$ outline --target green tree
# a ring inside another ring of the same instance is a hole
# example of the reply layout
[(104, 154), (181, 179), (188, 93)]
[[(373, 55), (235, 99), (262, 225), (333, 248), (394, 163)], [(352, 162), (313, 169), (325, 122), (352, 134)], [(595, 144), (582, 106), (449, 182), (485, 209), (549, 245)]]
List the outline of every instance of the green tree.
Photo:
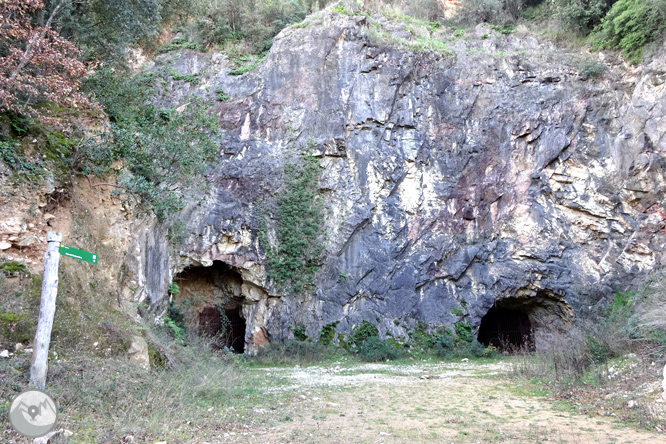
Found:
[(641, 60), (644, 48), (647, 44), (656, 40), (666, 28), (666, 0), (619, 0), (613, 6), (603, 20), (599, 28), (595, 30), (594, 40), (597, 47), (621, 50), (624, 56), (632, 63), (636, 63)]
[(183, 191), (201, 182), (200, 176), (217, 155), (217, 123), (215, 117), (208, 114), (206, 105), (193, 95), (186, 104), (176, 109), (158, 109), (150, 102), (153, 92), (151, 85), (156, 80), (150, 75), (123, 78), (109, 70), (101, 70), (85, 85), (104, 107), (111, 120), (108, 131), (102, 134), (99, 140), (92, 138), (80, 147), (73, 160), (74, 167), (83, 174), (116, 174), (119, 178), (118, 188), (126, 191), (129, 199), (133, 199), (142, 209), (154, 213), (160, 221), (184, 207)]

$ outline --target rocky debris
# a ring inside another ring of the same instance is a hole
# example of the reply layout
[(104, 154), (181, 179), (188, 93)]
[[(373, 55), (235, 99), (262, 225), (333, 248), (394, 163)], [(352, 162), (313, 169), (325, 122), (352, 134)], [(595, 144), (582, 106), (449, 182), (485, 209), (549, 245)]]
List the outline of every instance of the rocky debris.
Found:
[(126, 354), (128, 360), (146, 369), (150, 369), (150, 365), (148, 345), (145, 339), (139, 336), (133, 336), (131, 344)]
[(9, 351), (7, 350), (4, 350), (0, 351), (0, 358), (9, 358)]
[(15, 346), (15, 351), (18, 352), (24, 350), (25, 347), (24, 346), (22, 343), (16, 343)]
[(20, 247), (28, 247), (34, 244), (38, 239), (36, 236), (32, 235), (28, 235), (19, 240), (17, 244)]

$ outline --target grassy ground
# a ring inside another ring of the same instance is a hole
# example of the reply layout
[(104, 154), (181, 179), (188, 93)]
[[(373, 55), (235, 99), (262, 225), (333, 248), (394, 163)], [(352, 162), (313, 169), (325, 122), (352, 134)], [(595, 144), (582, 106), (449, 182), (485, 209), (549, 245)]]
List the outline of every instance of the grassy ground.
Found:
[[(284, 360), (276, 362), (210, 352), (199, 344), (173, 346), (168, 352), (179, 360), (177, 368), (146, 371), (125, 362), (123, 358), (78, 357), (53, 363), (50, 367), (48, 389), (59, 403), (60, 417), (58, 427), (74, 432), (64, 443), (168, 442), (173, 443), (267, 443), (459, 442), (463, 443), (534, 442), (584, 443), (589, 442), (661, 442), (666, 436), (655, 431), (663, 427), (663, 409), (651, 412), (650, 423), (625, 415), (628, 399), (646, 407), (628, 409), (643, 414), (664, 405), (654, 403), (660, 392), (634, 386), (629, 399), (614, 385), (586, 384), (570, 387), (569, 395), (552, 381), (526, 376), (517, 372), (531, 357), (443, 361), (405, 359), (390, 363), (361, 363), (350, 355), (336, 354), (316, 365)], [(0, 396), (3, 421), (11, 398), (27, 387), (29, 361), (26, 355), (19, 354), (0, 361)], [(617, 366), (617, 379), (629, 391), (638, 374), (651, 376), (631, 358), (626, 362), (611, 363), (611, 367)], [(28, 443), (13, 432), (4, 432), (3, 443)], [(7, 422), (2, 429), (12, 430)]]

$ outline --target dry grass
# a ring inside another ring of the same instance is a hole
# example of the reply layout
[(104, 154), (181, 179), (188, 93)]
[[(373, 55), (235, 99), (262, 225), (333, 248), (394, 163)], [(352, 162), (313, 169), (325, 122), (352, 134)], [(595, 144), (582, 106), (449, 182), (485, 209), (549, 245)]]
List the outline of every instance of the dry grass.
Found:
[[(227, 423), (219, 408), (228, 403), (239, 392), (241, 372), (229, 356), (213, 353), (203, 344), (178, 345), (171, 343), (168, 347), (173, 355), (178, 357), (180, 364), (178, 370), (163, 369), (148, 371), (127, 362), (123, 357), (107, 358), (80, 356), (51, 363), (46, 388), (58, 402), (60, 410), (59, 427), (71, 430), (76, 438), (73, 442), (116, 442), (129, 436), (138, 441), (154, 441), (187, 437), (200, 428), (212, 431), (225, 427)], [(0, 361), (0, 399), (9, 400), (28, 387), (29, 356), (17, 355), (11, 359)], [(10, 442), (25, 442), (16, 435), (9, 434)], [(8, 401), (0, 406), (0, 410), (8, 409)], [(7, 423), (5, 429), (11, 429)]]

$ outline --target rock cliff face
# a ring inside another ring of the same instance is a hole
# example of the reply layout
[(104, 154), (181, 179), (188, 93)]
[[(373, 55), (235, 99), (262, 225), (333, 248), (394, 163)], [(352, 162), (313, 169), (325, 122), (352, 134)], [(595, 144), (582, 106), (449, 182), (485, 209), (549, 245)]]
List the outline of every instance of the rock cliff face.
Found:
[[(175, 277), (185, 293), (205, 293), (241, 313), (246, 322), (245, 350), (252, 352), (267, 341), (289, 338), (289, 325), (302, 324), (313, 338), (325, 323), (339, 321), (337, 332), (346, 332), (366, 318), (378, 326), (381, 334), (404, 336), (418, 321), (447, 326), (466, 321), (475, 329), (492, 306), (522, 310), (530, 319), (538, 348), (574, 318), (663, 265), (666, 222), (664, 206), (666, 135), (666, 56), (634, 71), (606, 55), (607, 70), (601, 79), (581, 80), (578, 69), (582, 55), (560, 49), (526, 32), (503, 35), (481, 24), (461, 37), (446, 29), (430, 31), (418, 25), (403, 25), (378, 17), (350, 16), (326, 11), (309, 18), (306, 27), (283, 30), (263, 63), (250, 74), (231, 76), (226, 55), (189, 52), (163, 55), (155, 63), (183, 74), (200, 73), (200, 84), (172, 81), (164, 87), (159, 100), (174, 105), (193, 92), (213, 102), (222, 129), (219, 162), (211, 168), (205, 203), (186, 210), (186, 242), (171, 254), (159, 229), (138, 241), (135, 259), (126, 266), (139, 289), (137, 298), (149, 297), (153, 305), (164, 306), (168, 282)], [(325, 203), (326, 218), (321, 238), (326, 248), (313, 295), (296, 297), (283, 294), (268, 280), (265, 255), (257, 239), (259, 206), (282, 192), (284, 164), (298, 159), (298, 148), (311, 143), (323, 169), (318, 189)], [(223, 89), (232, 99), (214, 102), (217, 89)]]

